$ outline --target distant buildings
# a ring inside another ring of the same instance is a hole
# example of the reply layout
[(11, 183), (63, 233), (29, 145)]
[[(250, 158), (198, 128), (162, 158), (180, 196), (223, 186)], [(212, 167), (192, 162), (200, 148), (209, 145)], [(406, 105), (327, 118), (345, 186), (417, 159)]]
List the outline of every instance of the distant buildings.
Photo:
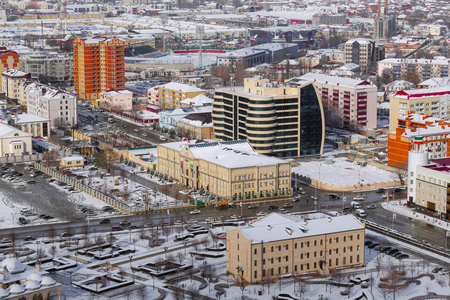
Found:
[(291, 194), (291, 162), (272, 157), (265, 156), (255, 152), (250, 144), (245, 140), (221, 142), (196, 140), (180, 142), (158, 144), (158, 171), (171, 177), (190, 188), (207, 191), (216, 196), (231, 201), (250, 200), (260, 200), (270, 198), (285, 197)]
[(77, 124), (77, 108), (76, 97), (69, 92), (61, 89), (37, 83), (32, 83), (25, 87), (25, 94), (27, 106), (27, 112), (36, 115), (49, 119), (52, 127), (59, 126), (73, 126)]
[(322, 104), (313, 83), (308, 80), (292, 80), (285, 86), (257, 76), (253, 78), (245, 78), (243, 87), (229, 88), (219, 88), (215, 90), (213, 109), (214, 134), (216, 139), (225, 141), (248, 139), (254, 150), (262, 154), (284, 157), (317, 154), (321, 154), (323, 150), (325, 128)]
[(30, 73), (31, 79), (39, 81), (43, 83), (59, 83), (72, 84), (73, 80), (73, 58), (71, 55), (58, 53), (52, 53), (45, 51), (38, 51), (26, 56), (21, 56), (19, 67), (20, 70)]
[(410, 59), (392, 58), (388, 58), (378, 62), (378, 75), (382, 76), (384, 70), (387, 69), (391, 70), (393, 75), (393, 79), (396, 80), (405, 79), (406, 74), (409, 72), (414, 72), (418, 74), (420, 82), (431, 78), (444, 77), (449, 77), (449, 59)]
[(73, 43), (74, 75), (74, 83), (75, 89), (78, 94), (78, 98), (87, 100), (90, 99), (99, 99), (99, 93), (108, 89), (125, 90), (124, 53), (124, 42), (116, 38), (96, 37), (84, 39), (77, 37)]
[(386, 15), (376, 18), (373, 24), (374, 29), (373, 38), (376, 40), (387, 40), (392, 35), (396, 28), (396, 23), (395, 16)]
[(389, 141), (388, 148), (388, 165), (404, 169), (408, 169), (408, 153), (413, 147), (416, 137), (422, 137), (422, 150), (428, 153), (428, 158), (433, 159), (442, 158), (450, 156), (450, 121), (445, 119), (436, 118), (428, 115), (414, 114), (410, 114), (403, 117), (399, 117), (397, 123), (396, 128), (388, 134)]
[(331, 76), (312, 73), (309, 73), (299, 77), (299, 79), (313, 82), (320, 96), (323, 106), (330, 108), (334, 107), (338, 109), (339, 115), (342, 119), (344, 126), (354, 125), (359, 126), (363, 126), (372, 129), (377, 128), (377, 87), (372, 85), (367, 81)]
[[(163, 109), (171, 109), (181, 107), (183, 100), (193, 98), (201, 94), (205, 95), (206, 91), (191, 85), (183, 84), (181, 83), (171, 82), (166, 84), (162, 85), (157, 88), (158, 93), (158, 97), (152, 98), (149, 103), (159, 105)], [(150, 92), (151, 97), (154, 97), (152, 92)]]
[(404, 118), (412, 113), (430, 115), (436, 118), (443, 118), (450, 117), (450, 86), (443, 86), (445, 87), (440, 87), (425, 89), (415, 89), (398, 91), (390, 97), (390, 108), (389, 131), (394, 131), (398, 125), (397, 118)]
[(362, 38), (355, 38), (347, 41), (344, 46), (344, 50), (345, 54), (344, 58), (346, 64), (352, 63), (360, 65), (362, 71), (367, 71), (371, 64), (375, 67), (377, 61), (384, 59), (384, 47), (376, 44), (374, 40)]
[(258, 283), (279, 279), (284, 275), (295, 274), (317, 273), (321, 275), (328, 274), (330, 270), (364, 266), (364, 257), (365, 229), (364, 225), (351, 215), (332, 217), (315, 218), (311, 220), (304, 219), (299, 216), (283, 215), (274, 213), (249, 223), (248, 227), (239, 228), (227, 231), (227, 273), (241, 278), (244, 283)]
[(30, 74), (14, 69), (10, 69), (1, 73), (1, 79), (2, 85), (1, 83), (2, 90), (5, 94), (6, 97), (13, 100), (18, 100), (19, 98), (19, 85), (23, 82), (24, 82), (30, 78)]

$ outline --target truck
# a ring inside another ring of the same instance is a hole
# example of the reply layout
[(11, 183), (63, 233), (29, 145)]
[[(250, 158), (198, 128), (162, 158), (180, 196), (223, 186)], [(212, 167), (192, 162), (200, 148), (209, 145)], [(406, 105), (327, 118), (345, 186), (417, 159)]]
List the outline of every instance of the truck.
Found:
[(356, 209), (355, 213), (358, 217), (365, 218), (367, 216), (366, 212), (362, 209)]

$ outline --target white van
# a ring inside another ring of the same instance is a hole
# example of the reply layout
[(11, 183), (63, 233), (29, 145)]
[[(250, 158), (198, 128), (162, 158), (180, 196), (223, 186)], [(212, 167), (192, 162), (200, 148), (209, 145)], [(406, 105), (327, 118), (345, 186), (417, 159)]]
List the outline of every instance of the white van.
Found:
[(366, 212), (362, 209), (356, 209), (355, 214), (359, 217), (363, 218), (367, 217), (367, 216)]
[(355, 209), (360, 209), (363, 207), (360, 205), (361, 204), (355, 201), (352, 201), (351, 203), (351, 207)]

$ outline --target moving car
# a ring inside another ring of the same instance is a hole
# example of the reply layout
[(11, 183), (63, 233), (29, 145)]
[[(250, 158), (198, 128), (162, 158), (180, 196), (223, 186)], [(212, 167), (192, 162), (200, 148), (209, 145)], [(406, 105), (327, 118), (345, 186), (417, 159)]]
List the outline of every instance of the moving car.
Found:
[(371, 204), (366, 207), (368, 209), (373, 209), (377, 208), (377, 205), (375, 204)]
[(268, 209), (270, 210), (274, 210), (278, 209), (278, 207), (273, 205), (271, 205), (271, 207), (270, 205)]
[(200, 214), (201, 212), (201, 210), (197, 209), (190, 211), (191, 216), (192, 215), (196, 214)]
[(294, 206), (290, 203), (284, 203), (283, 206), (285, 208), (290, 208)]
[(129, 226), (131, 225), (131, 222), (127, 220), (122, 220), (119, 224), (119, 225), (124, 226), (126, 225)]
[(340, 196), (336, 194), (330, 194), (329, 197), (331, 199), (340, 199)]
[(264, 216), (268, 214), (264, 212), (263, 212), (259, 212), (255, 215), (258, 216)]
[(118, 226), (113, 226), (111, 229), (111, 231), (120, 231), (124, 230), (122, 227)]
[(162, 141), (166, 141), (167, 140), (165, 136), (160, 136), (160, 140)]
[(258, 204), (249, 204), (248, 207), (249, 209), (258, 208)]
[(111, 222), (111, 220), (106, 218), (106, 219), (101, 220), (100, 223), (101, 224), (110, 224)]

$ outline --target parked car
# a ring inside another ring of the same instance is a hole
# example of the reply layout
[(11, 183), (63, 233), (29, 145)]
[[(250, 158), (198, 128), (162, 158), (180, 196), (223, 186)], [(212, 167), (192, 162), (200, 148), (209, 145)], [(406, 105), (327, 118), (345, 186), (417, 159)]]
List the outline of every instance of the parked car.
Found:
[(191, 216), (192, 215), (196, 214), (200, 214), (201, 212), (201, 210), (197, 209), (190, 211)]
[(281, 208), (281, 210), (280, 208), (278, 212), (282, 214), (284, 214), (288, 212), (289, 211), (283, 208)]
[(294, 206), (290, 203), (284, 203), (283, 206), (285, 208), (290, 208)]
[(371, 204), (367, 206), (367, 209), (373, 209), (377, 208), (377, 205), (375, 204)]
[(7, 238), (3, 238), (1, 241), (1, 243), (10, 243), (13, 241), (11, 239)]
[(101, 224), (110, 224), (111, 222), (111, 220), (106, 218), (106, 219), (101, 220), (100, 223)]
[(255, 215), (258, 216), (264, 216), (268, 214), (264, 212), (263, 212), (259, 212)]
[(231, 214), (230, 219), (232, 219), (236, 220), (241, 218), (241, 216), (237, 215), (232, 215)]
[(24, 241), (32, 241), (36, 240), (36, 238), (32, 236), (28, 236), (24, 238)]
[(399, 250), (395, 248), (391, 249), (385, 253), (389, 254), (387, 255), (393, 255), (398, 252), (399, 252)]
[(166, 141), (167, 140), (166, 137), (161, 135), (160, 138), (161, 141)]
[(16, 189), (21, 190), (27, 189), (27, 186), (22, 184), (17, 186), (16, 185)]
[(214, 222), (215, 220), (215, 218), (214, 218), (210, 216), (204, 220), (207, 222)]
[(248, 207), (250, 209), (258, 208), (258, 204), (249, 204)]
[(123, 220), (118, 224), (121, 226), (130, 226), (131, 224), (131, 222), (127, 220)]
[(439, 267), (435, 267), (437, 268), (433, 268), (431, 272), (433, 273), (437, 273), (441, 270), (445, 268)]
[(450, 272), (446, 269), (442, 269), (437, 273), (440, 275), (448, 275), (449, 273)]
[(330, 194), (329, 197), (331, 199), (340, 199), (340, 196), (336, 194)]
[(279, 208), (277, 206), (271, 205), (271, 207), (270, 205), (268, 209), (271, 210), (276, 210)]
[(385, 253), (389, 252), (388, 251), (392, 249), (392, 247), (390, 246), (386, 246), (382, 248), (380, 252)]
[(111, 229), (111, 231), (120, 231), (124, 230), (122, 227), (118, 226), (113, 226)]
[(386, 191), (386, 189), (382, 188), (378, 188), (376, 192), (377, 193), (385, 193)]

